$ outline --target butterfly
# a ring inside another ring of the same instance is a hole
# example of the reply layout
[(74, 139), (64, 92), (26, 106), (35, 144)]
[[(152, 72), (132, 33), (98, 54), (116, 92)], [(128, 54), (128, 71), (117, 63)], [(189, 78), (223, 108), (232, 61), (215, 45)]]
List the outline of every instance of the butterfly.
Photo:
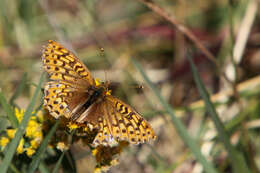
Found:
[(136, 144), (143, 143), (156, 138), (154, 131), (148, 122), (136, 111), (130, 106), (119, 99), (111, 95), (108, 86), (108, 82), (103, 82), (101, 83), (94, 79), (86, 66), (70, 51), (55, 41), (49, 40), (48, 44), (44, 49), (42, 55), (43, 68), (46, 70), (49, 75), (50, 81), (44, 86), (44, 105), (53, 117), (57, 119), (63, 116), (78, 123), (82, 123), (99, 130), (93, 142), (94, 145), (108, 145), (113, 141), (128, 141), (129, 143)]

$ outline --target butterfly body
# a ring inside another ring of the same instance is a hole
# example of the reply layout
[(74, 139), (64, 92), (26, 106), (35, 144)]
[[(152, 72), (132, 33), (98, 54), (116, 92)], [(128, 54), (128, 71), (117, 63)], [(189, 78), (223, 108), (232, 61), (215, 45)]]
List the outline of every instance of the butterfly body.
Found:
[[(79, 120), (78, 119), (84, 112), (88, 110), (88, 108), (93, 104), (103, 102), (106, 96), (106, 90), (104, 86), (98, 86), (93, 87), (93, 86), (91, 87), (85, 91), (85, 97), (88, 98), (84, 103), (78, 106), (73, 109), (72, 110), (72, 119), (79, 122), (84, 122)], [(84, 93), (83, 94), (84, 96)]]
[(99, 88), (95, 90), (94, 91), (94, 92), (87, 101), (83, 106), (83, 107), (87, 109), (92, 104), (99, 101), (99, 102), (103, 100), (105, 96), (105, 92), (103, 88)]
[(56, 118), (63, 116), (79, 123), (85, 124), (93, 128), (98, 129), (98, 133), (93, 142), (96, 145), (108, 145), (114, 141), (120, 141), (124, 140), (134, 144), (143, 143), (151, 139), (155, 139), (156, 137), (153, 130), (148, 122), (137, 112), (129, 105), (111, 95), (108, 89), (108, 83), (101, 83), (94, 79), (85, 65), (73, 54), (65, 48), (56, 42), (50, 40), (46, 48), (44, 49), (42, 59), (44, 68), (49, 74), (51, 81), (46, 84), (44, 90), (45, 95), (44, 98), (44, 106), (49, 110), (50, 114)]

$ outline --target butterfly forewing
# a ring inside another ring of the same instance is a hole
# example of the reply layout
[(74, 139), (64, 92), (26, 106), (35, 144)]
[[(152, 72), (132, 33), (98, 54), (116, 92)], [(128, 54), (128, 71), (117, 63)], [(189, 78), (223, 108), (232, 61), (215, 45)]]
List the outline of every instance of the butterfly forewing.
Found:
[[(89, 71), (85, 65), (71, 52), (56, 42), (49, 39), (49, 43), (43, 52), (42, 59), (44, 68), (49, 74), (51, 79), (55, 80), (59, 80), (66, 81), (74, 83), (75, 81), (80, 80), (81, 82), (85, 82), (86, 85), (90, 86), (95, 84), (93, 79)], [(88, 86), (83, 86), (86, 87)]]
[(48, 73), (52, 81), (47, 83), (45, 87), (45, 91), (44, 104), (46, 107), (55, 118), (57, 118), (63, 115), (69, 119), (72, 115), (73, 110), (79, 105), (83, 103), (88, 99), (89, 95), (86, 91), (95, 84), (94, 80), (86, 66), (74, 55), (72, 53), (56, 42), (50, 40), (48, 44), (43, 51), (42, 59), (44, 68)]

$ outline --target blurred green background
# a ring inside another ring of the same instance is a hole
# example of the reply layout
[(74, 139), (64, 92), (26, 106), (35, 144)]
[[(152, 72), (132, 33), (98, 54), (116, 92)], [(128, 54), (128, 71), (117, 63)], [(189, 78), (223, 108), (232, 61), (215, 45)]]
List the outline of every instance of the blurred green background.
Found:
[[(113, 94), (131, 105), (149, 121), (154, 129), (158, 138), (154, 143), (130, 147), (121, 154), (119, 164), (108, 171), (113, 172), (153, 173), (162, 172), (174, 172), (178, 173), (191, 172), (204, 172), (201, 166), (179, 136), (170, 120), (169, 116), (147, 85), (131, 60), (133, 58), (138, 61), (150, 79), (159, 90), (164, 99), (173, 107), (177, 115), (184, 124), (189, 133), (201, 148), (202, 153), (216, 168), (220, 172), (233, 172), (227, 151), (219, 139), (214, 126), (200, 99), (200, 95), (194, 82), (187, 56), (192, 57), (205, 87), (211, 95), (219, 116), (223, 122), (230, 137), (230, 141), (243, 156), (247, 165), (252, 172), (258, 173), (260, 169), (260, 140), (259, 136), (260, 118), (260, 108), (259, 104), (260, 90), (260, 25), (259, 20), (260, 14), (258, 9), (259, 1), (253, 0), (217, 0), (213, 1), (197, 0), (192, 1), (184, 0), (159, 0), (153, 1), (178, 21), (186, 26), (213, 55), (217, 61), (218, 66), (211, 61), (181, 32), (173, 25), (146, 6), (142, 1), (136, 0), (129, 1), (115, 0), (0, 0), (0, 89), (7, 99), (11, 98), (25, 73), (27, 83), (14, 103), (21, 108), (26, 108), (31, 98), (42, 72), (41, 53), (48, 40), (55, 40), (74, 52), (87, 66), (95, 78), (110, 81)], [(92, 172), (95, 166), (95, 161), (88, 149), (79, 144), (75, 144), (70, 148), (77, 164), (78, 172)], [(0, 105), (0, 117), (6, 115)], [(228, 83), (223, 74), (230, 80)], [(0, 131), (6, 127), (2, 126)]]

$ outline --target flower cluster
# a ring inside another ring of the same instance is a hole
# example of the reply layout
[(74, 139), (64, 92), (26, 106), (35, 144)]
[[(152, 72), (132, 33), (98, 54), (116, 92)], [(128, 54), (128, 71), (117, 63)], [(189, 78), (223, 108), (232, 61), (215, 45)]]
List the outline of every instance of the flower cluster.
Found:
[[(116, 156), (120, 154), (124, 148), (130, 144), (128, 142), (122, 141), (114, 144), (110, 146), (105, 146), (101, 145), (95, 146), (92, 144), (97, 134), (97, 129), (93, 129), (86, 125), (74, 122), (65, 118), (61, 118), (60, 123), (49, 143), (49, 148), (55, 148), (59, 150), (64, 152), (69, 149), (72, 144), (79, 141), (90, 148), (93, 156), (95, 156), (97, 164), (95, 170), (96, 173), (107, 170), (118, 163)], [(39, 147), (43, 139), (44, 135), (46, 135), (57, 120), (50, 115), (48, 111), (44, 110), (33, 114), (30, 119), (26, 128), (25, 133), (20, 141), (16, 151), (17, 155), (25, 153), (28, 157), (32, 157), (33, 155)], [(12, 127), (10, 127), (1, 134), (0, 141), (0, 148), (2, 152), (5, 148), (14, 137), (17, 129)], [(15, 115), (19, 123), (21, 123), (25, 110), (15, 108)]]
[(103, 171), (107, 171), (111, 166), (114, 166), (118, 164), (118, 160), (115, 156), (120, 154), (124, 148), (128, 146), (129, 144), (129, 143), (125, 141), (122, 141), (117, 144), (117, 145), (112, 147), (110, 146), (106, 146), (100, 145), (93, 149), (92, 150), (92, 155), (96, 157), (96, 160), (97, 164), (94, 172), (97, 173), (99, 173)]
[[(21, 154), (25, 152), (27, 156), (31, 157), (39, 146), (41, 144), (43, 137), (42, 129), (43, 115), (42, 110), (38, 112), (33, 114), (30, 119), (26, 128), (25, 133), (20, 141), (16, 151), (17, 154)], [(6, 129), (1, 136), (0, 141), (0, 147), (2, 151), (3, 151), (6, 146), (7, 146), (11, 139), (13, 139), (17, 130), (17, 128), (9, 127), (11, 128)], [(19, 123), (21, 123), (25, 111), (22, 109), (20, 110), (16, 108), (15, 111), (15, 115)]]
[[(62, 151), (65, 151), (69, 149), (70, 145), (81, 140), (82, 140), (84, 144), (88, 145), (92, 143), (97, 133), (97, 131), (93, 129), (93, 130), (84, 124), (77, 123), (63, 117), (64, 118), (60, 118), (61, 123), (60, 124), (56, 130), (55, 134), (53, 135), (51, 140), (49, 144), (49, 146), (53, 148), (54, 147)], [(57, 120), (46, 111), (45, 117), (45, 121), (43, 123), (43, 132), (47, 134), (48, 132), (55, 123), (56, 121)]]
[[(61, 118), (60, 120), (61, 122), (58, 128), (52, 138), (50, 143), (50, 147), (55, 147), (61, 151), (65, 151), (69, 149), (70, 145), (74, 143), (75, 142), (81, 141), (82, 144), (89, 147), (92, 152), (92, 155), (95, 156), (97, 165), (96, 164), (95, 173), (100, 173), (98, 172), (106, 171), (112, 166), (113, 166), (117, 165), (118, 161), (119, 160), (115, 157), (120, 154), (124, 148), (126, 148), (129, 144), (128, 142), (124, 141), (119, 142), (115, 144), (112, 145), (114, 146), (106, 146), (100, 145), (96, 146), (92, 145), (94, 139), (97, 134), (97, 129), (92, 129), (85, 124), (82, 124), (74, 122), (65, 118)], [(45, 117), (47, 117), (45, 121), (44, 122), (44, 131), (47, 131), (52, 127), (56, 120), (50, 115), (46, 113)]]

